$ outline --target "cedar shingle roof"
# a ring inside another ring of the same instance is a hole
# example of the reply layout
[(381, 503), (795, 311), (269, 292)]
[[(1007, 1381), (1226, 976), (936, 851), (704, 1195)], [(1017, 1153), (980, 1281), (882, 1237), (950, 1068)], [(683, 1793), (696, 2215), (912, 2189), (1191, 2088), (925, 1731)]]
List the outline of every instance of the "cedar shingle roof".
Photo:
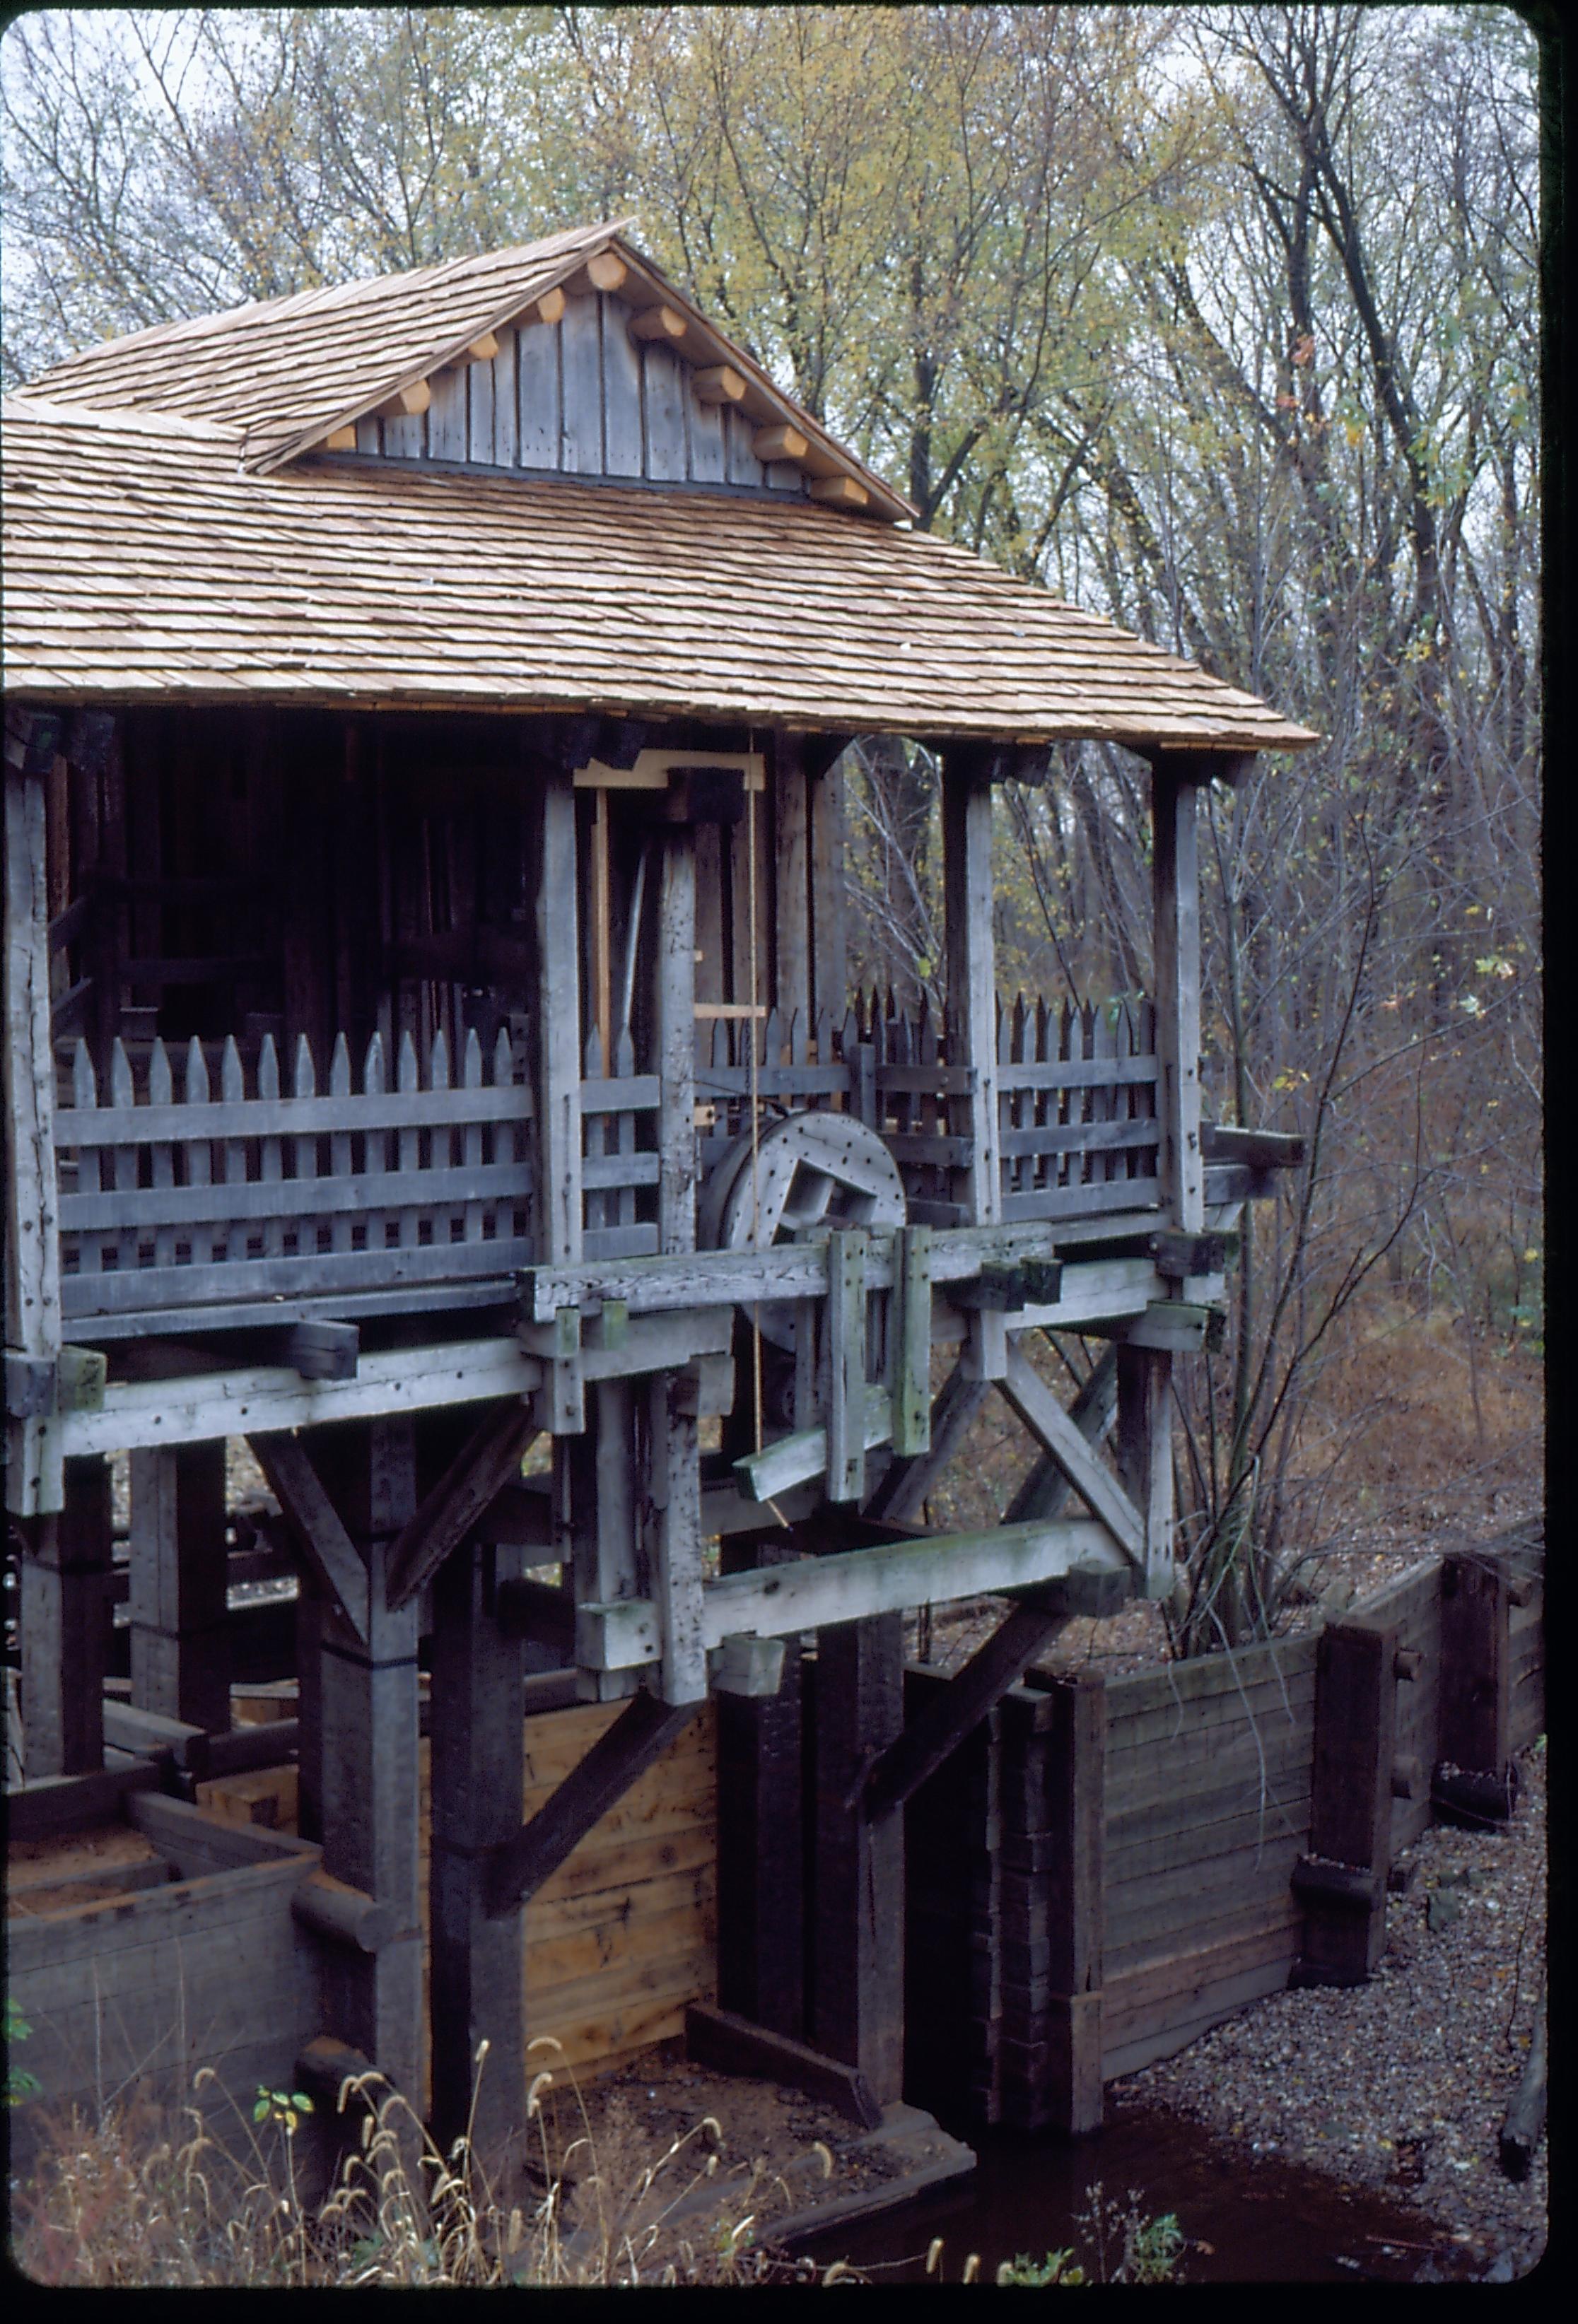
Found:
[[(850, 518), (798, 500), (301, 459), (259, 475), (240, 464), (243, 429), (208, 418), (106, 413), (25, 396), (5, 405), (5, 688), (61, 701), (264, 699), (303, 704), (580, 708), (860, 731), (1242, 749), (1296, 747), (1316, 738), (1251, 696), (929, 535)], [(140, 336), (175, 352), (198, 326)], [(312, 294), (297, 308), (304, 320), (328, 309), (328, 294)]]
[(259, 475), (275, 469), (441, 367), (488, 332), (502, 329), (607, 251), (629, 270), (621, 295), (636, 309), (662, 303), (687, 319), (686, 351), (693, 362), (732, 364), (747, 382), (744, 411), (760, 424), (790, 423), (809, 438), (812, 474), (853, 475), (868, 488), (872, 512), (894, 521), (915, 514), (909, 503), (835, 441), (624, 237), (622, 222), (606, 222), (511, 248), (371, 280), (319, 289), (135, 333), (75, 355), (42, 375), (28, 391), (49, 401), (108, 410), (147, 410), (214, 420), (240, 431), (242, 466)]

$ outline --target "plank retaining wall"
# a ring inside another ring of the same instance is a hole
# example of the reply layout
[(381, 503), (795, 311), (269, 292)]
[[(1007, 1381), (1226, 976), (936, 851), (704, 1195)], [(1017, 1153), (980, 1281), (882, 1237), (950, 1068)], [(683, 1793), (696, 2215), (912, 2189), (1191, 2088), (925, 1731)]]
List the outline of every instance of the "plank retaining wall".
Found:
[[(1509, 1538), (1478, 1551), (1430, 1561), (1319, 1632), (1122, 1677), (1031, 1671), (910, 1803), (907, 2086), (919, 2101), (954, 2118), (1082, 2131), (1101, 2122), (1101, 2084), (1177, 2052), (1229, 2015), (1292, 1982), (1352, 1982), (1371, 1970), (1384, 1942), (1389, 1868), (1431, 1822), (1433, 1780), (1453, 1738), (1472, 1731), (1499, 1768), (1544, 1731), (1543, 1550), (1535, 1538)], [(946, 1680), (920, 1669), (909, 1674), (910, 1716)]]

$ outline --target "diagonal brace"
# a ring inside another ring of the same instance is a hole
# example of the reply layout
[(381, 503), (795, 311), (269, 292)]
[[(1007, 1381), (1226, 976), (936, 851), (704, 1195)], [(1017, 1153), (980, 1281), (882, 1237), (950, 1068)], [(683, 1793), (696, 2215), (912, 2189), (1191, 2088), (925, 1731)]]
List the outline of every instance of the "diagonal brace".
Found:
[(662, 1756), (700, 1707), (700, 1700), (671, 1707), (644, 1691), (635, 1695), (530, 1821), (491, 1853), (485, 1884), (484, 1910), (490, 1918), (513, 1912), (534, 1894), (644, 1771)]
[(298, 1435), (291, 1432), (256, 1434), (246, 1440), (308, 1562), (364, 1645), (370, 1641), (368, 1571), (345, 1527)]
[[(1119, 1366), (1117, 1343), (1108, 1342), (1089, 1378), (1080, 1388), (1069, 1409), (1069, 1416), (1088, 1443), (1098, 1445), (1111, 1431), (1116, 1416)], [(1048, 1453), (1043, 1452), (1028, 1474), (1004, 1512), (1003, 1523), (1054, 1519), (1063, 1514), (1072, 1489), (1067, 1476)]]
[(511, 1398), (487, 1413), (397, 1538), (391, 1554), (388, 1600), (392, 1610), (401, 1607), (424, 1587), (446, 1559), (479, 1522), (506, 1485), (518, 1480), (522, 1459), (540, 1431), (531, 1403)]
[(1082, 1430), (1033, 1369), (1016, 1337), (1010, 1343), (1005, 1376), (997, 1383), (1008, 1402), (1130, 1558), (1139, 1564), (1144, 1562), (1144, 1526), (1140, 1515), (1122, 1488), (1103, 1466)]
[(990, 1383), (966, 1377), (962, 1364), (956, 1364), (932, 1406), (929, 1426), (930, 1449), (911, 1458), (893, 1460), (864, 1508), (868, 1516), (902, 1521), (912, 1518), (959, 1447), (990, 1392)]
[(901, 1807), (954, 1752), (1063, 1628), (1076, 1616), (1103, 1617), (1118, 1610), (1130, 1596), (1130, 1576), (1116, 1571), (1075, 1571), (1029, 1591), (920, 1716), (869, 1766), (860, 1796), (861, 1812), (867, 1821), (877, 1821)]

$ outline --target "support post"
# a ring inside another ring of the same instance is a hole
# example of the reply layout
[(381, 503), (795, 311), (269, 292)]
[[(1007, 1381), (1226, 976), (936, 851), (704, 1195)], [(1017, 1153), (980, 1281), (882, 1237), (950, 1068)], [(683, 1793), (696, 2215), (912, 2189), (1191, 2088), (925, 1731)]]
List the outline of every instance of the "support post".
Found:
[(660, 1089), (660, 1111), (659, 1249), (665, 1254), (690, 1251), (696, 1248), (695, 1014), (696, 872), (694, 829), (681, 825), (663, 834), (659, 905), (656, 1010), (657, 1054)]
[(1002, 1701), (1000, 1804), (1002, 1820), (1002, 2035), (1000, 2047), (1003, 2118), (1020, 2127), (1050, 2127), (1070, 2135), (1099, 2129), (1103, 2117), (1103, 2019), (1102, 1991), (1105, 1708), (1101, 1676), (1081, 1671), (1055, 1682), (1044, 1692), (1018, 1691)]
[[(568, 1445), (569, 1512), (572, 1548), (570, 1565), (576, 1602), (602, 1605), (641, 1597), (643, 1586), (637, 1539), (633, 1383), (627, 1379), (599, 1382), (593, 1388), (587, 1434)], [(579, 1683), (584, 1699), (611, 1701), (630, 1695), (638, 1683), (635, 1671), (583, 1672)]]
[(1204, 1228), (1204, 1166), (1200, 1128), (1200, 953), (1196, 809), (1200, 770), (1197, 761), (1187, 773), (1169, 767), (1164, 755), (1152, 761), (1154, 970), (1158, 1060), (1158, 1102), (1162, 1133), (1158, 1163), (1164, 1207), (1175, 1227), (1195, 1235)]
[[(512, 1838), (522, 1825), (524, 1692), (521, 1648), (498, 1620), (498, 1585), (520, 1576), (523, 1553), (518, 1548), (484, 1546), (472, 1540), (455, 1550), (434, 1578), (431, 1702), (430, 1859), (432, 2129), (442, 2152), (471, 2122), (474, 2146), (487, 2169), (495, 2169), (505, 2144), (523, 2128), (526, 2073), (521, 1910), (489, 1916), (484, 1890), (490, 1850)], [(471, 2114), (478, 2045), (488, 2043)]]
[(897, 1815), (872, 1824), (859, 1812), (858, 1793), (868, 1762), (894, 1741), (902, 1729), (903, 1616), (889, 1614), (820, 1630), (815, 1693), (815, 1886), (808, 2038), (813, 2046), (863, 2071), (880, 2106), (894, 2103), (903, 2095), (904, 1819)]
[(64, 1508), (57, 1514), (35, 1517), (24, 1523), (28, 1542), (19, 1567), (24, 1769), (27, 1781), (97, 1771), (104, 1766), (103, 1690), (107, 1657), (109, 1615), (107, 1587), (112, 1560), (112, 1512), (108, 1461), (97, 1455), (64, 1463)]
[[(5, 733), (3, 837), (3, 927), (0, 932), (0, 1101), (3, 1109), (5, 1347), (46, 1372), (58, 1360), (61, 1337), (57, 1196), (53, 1134), (54, 1082), (50, 1017), (46, 777), (52, 763), (59, 722), (8, 709)], [(22, 1516), (60, 1511), (62, 1499), (57, 1463), (48, 1458), (48, 1415), (38, 1411), (6, 1416), (5, 1507)]]
[(132, 1705), (217, 1734), (230, 1728), (230, 1677), (226, 1596), (226, 1447), (223, 1439), (182, 1445), (136, 1450), (130, 1454), (130, 1545), (129, 1598)]
[(395, 1933), (374, 1957), (337, 1949), (325, 1964), (325, 2020), (365, 2052), (420, 2114), (422, 2045), (422, 1938), (420, 1912), (418, 1803), (419, 1757), (418, 1602), (390, 1606), (389, 1567), (393, 1544), (417, 1507), (412, 1420), (403, 1415), (320, 1432), (313, 1450), (366, 1574), (366, 1637), (360, 1637), (336, 1608), (324, 1609), (319, 1673), (320, 1765), (323, 1869), (390, 1909)]
[(960, 1176), (959, 1194), (974, 1224), (996, 1223), (1002, 1216), (999, 1151), (992, 854), (992, 793), (988, 761), (981, 752), (966, 747), (948, 752), (942, 766), (942, 800), (946, 961), (946, 1031), (948, 1064), (968, 1067), (973, 1076), (969, 1096), (950, 1103), (950, 1127), (971, 1140), (971, 1161)]
[(1303, 1953), (1293, 1980), (1301, 1985), (1352, 1985), (1364, 1981), (1378, 1966), (1385, 1945), (1387, 1883), (1392, 1821), (1397, 1626), (1359, 1620), (1326, 1627), (1318, 1649), (1309, 1855), (1296, 1868), (1293, 1885), (1305, 1907)]
[(1174, 1582), (1173, 1540), (1175, 1513), (1171, 1427), (1173, 1357), (1169, 1352), (1120, 1344), (1117, 1351), (1117, 1462), (1127, 1494), (1141, 1518), (1146, 1596), (1163, 1596)]
[(1441, 1583), (1442, 1645), (1437, 1758), (1460, 1771), (1492, 1778), (1486, 1797), (1498, 1786), (1509, 1801), (1505, 1777), (1511, 1757), (1508, 1575), (1496, 1561), (1451, 1556), (1443, 1562)]
[[(535, 908), (538, 1006), (532, 1019), (537, 1166), (536, 1240), (542, 1259), (549, 1264), (577, 1265), (581, 1258), (583, 1231), (580, 1013), (577, 917), (576, 802), (569, 768), (544, 761), (537, 770), (541, 785)], [(538, 1408), (542, 1424), (558, 1434), (578, 1434), (583, 1424), (577, 1331), (576, 1349), (549, 1360)]]
[(810, 1003), (814, 1023), (841, 1023), (845, 1011), (847, 969), (845, 902), (844, 778), (841, 749), (821, 770), (809, 778), (807, 795), (810, 868)]
[(790, 1640), (777, 1693), (755, 1700), (723, 1692), (716, 1692), (718, 1836), (718, 1989), (721, 2006), (771, 2032), (798, 2041), (804, 2034), (804, 1908), (802, 1849), (802, 1662), (797, 1643)]
[(805, 749), (802, 737), (777, 735), (772, 759), (775, 841), (773, 999), (786, 1029), (797, 1019), (804, 1037), (810, 1038), (810, 952), (809, 823)]

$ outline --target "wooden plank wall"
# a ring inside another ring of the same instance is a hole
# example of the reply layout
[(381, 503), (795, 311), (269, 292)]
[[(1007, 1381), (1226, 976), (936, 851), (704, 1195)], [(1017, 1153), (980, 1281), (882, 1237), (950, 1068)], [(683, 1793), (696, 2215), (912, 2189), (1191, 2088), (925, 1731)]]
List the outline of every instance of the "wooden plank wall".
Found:
[[(682, 2034), (687, 2002), (716, 1999), (715, 1716), (710, 1703), (582, 1841), (530, 1903), (524, 1914), (527, 2039), (553, 2035), (563, 2050), (535, 2052), (532, 2068), (570, 2066), (579, 2080), (611, 2070), (640, 2048)], [(617, 1702), (538, 1714), (525, 1720), (525, 1815), (529, 1820), (624, 1706)], [(424, 1929), (429, 1908), (429, 1745), (420, 1744), (421, 1890)]]
[(1544, 1641), (1544, 1572), (1535, 1582), (1527, 1604), (1509, 1608), (1509, 1744), (1514, 1754), (1526, 1750), (1546, 1729), (1546, 1701)]
[(1301, 1915), (1289, 1886), (1294, 1864), (1308, 1847), (1316, 1640), (1298, 1638), (1110, 1682), (1107, 1688), (1104, 1878), (1103, 2074), (1109, 2080), (1176, 2052), (1241, 2003), (1285, 1986), (1300, 1945)]
[(803, 497), (809, 480), (791, 460), (762, 464), (751, 448), (758, 423), (735, 408), (702, 403), (691, 388), (689, 365), (666, 346), (631, 340), (629, 306), (608, 293), (570, 298), (560, 321), (501, 330), (494, 357), (434, 376), (426, 413), (357, 422), (356, 452), (401, 459), (441, 461), (632, 482), (712, 484)]
[(42, 2085), (38, 2105), (12, 2112), (13, 2169), (23, 2163), (42, 2115), (146, 2094), (163, 2105), (190, 2104), (196, 2068), (211, 2065), (220, 2079), (212, 2100), (226, 2112), (225, 2091), (239, 2104), (249, 2101), (259, 2082), (279, 2087), (291, 2073), (300, 2043), (316, 2033), (318, 1975), (311, 1941), (292, 1916), (290, 1898), (301, 1878), (301, 1855), (292, 1849), (256, 1862), (35, 1919), (14, 1918), (6, 1924), (7, 1986), (32, 2030), (19, 2061)]

